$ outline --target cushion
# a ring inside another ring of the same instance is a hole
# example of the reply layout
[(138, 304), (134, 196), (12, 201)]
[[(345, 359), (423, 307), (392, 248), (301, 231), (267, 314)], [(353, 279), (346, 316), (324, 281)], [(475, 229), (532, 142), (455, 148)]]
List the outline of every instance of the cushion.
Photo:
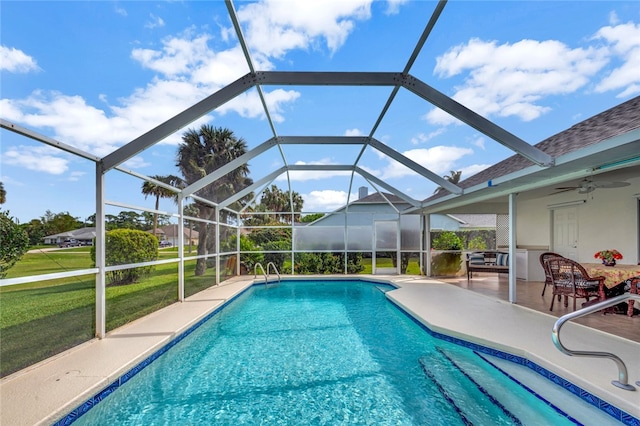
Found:
[(474, 265), (483, 265), (484, 263), (484, 255), (482, 254), (470, 254), (468, 260), (469, 258), (469, 264)]
[(509, 264), (509, 254), (505, 253), (498, 253), (496, 259), (496, 265), (499, 266), (508, 266)]

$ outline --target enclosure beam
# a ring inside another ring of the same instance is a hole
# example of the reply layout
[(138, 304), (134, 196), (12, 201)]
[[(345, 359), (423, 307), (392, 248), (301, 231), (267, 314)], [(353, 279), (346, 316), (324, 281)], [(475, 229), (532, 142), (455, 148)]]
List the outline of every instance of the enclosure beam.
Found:
[(232, 196), (226, 199), (218, 205), (222, 208), (227, 207), (231, 204), (239, 200), (248, 195), (256, 189), (262, 186), (271, 182), (280, 175), (287, 171), (287, 167), (282, 167), (275, 171), (255, 182), (251, 185), (238, 192)]
[(280, 136), (276, 139), (278, 143), (284, 145), (290, 145), (294, 144), (298, 145), (315, 144), (324, 145), (328, 144), (341, 145), (361, 145), (369, 143), (369, 138), (364, 136)]
[(63, 143), (34, 131), (0, 118), (0, 127), (13, 132), (50, 146), (95, 162), (99, 162), (100, 158), (74, 147)]
[(390, 72), (312, 72), (262, 71), (258, 71), (255, 75), (255, 83), (262, 85), (279, 85), (286, 86), (290, 85), (307, 86), (392, 86), (402, 83), (402, 74)]
[(218, 107), (240, 95), (253, 86), (254, 79), (251, 74), (247, 74), (213, 94), (185, 110), (151, 130), (104, 157), (102, 160), (105, 172), (121, 164), (151, 146), (183, 128), (194, 121)]
[(461, 194), (464, 192), (461, 188), (436, 174), (427, 169), (419, 164), (381, 142), (373, 138), (372, 138), (369, 145), (399, 162), (410, 169), (430, 180), (454, 194)]
[(401, 198), (416, 208), (420, 203), (416, 200), (399, 191), (394, 187), (381, 180), (362, 169), (356, 166), (356, 172), (358, 173), (366, 179), (384, 188), (388, 191)]
[(236, 158), (228, 163), (217, 169), (213, 172), (199, 180), (184, 188), (183, 191), (184, 196), (190, 196), (194, 193), (219, 179), (242, 165), (247, 163), (252, 159), (276, 145), (276, 138), (271, 138), (250, 151)]
[(554, 160), (552, 156), (536, 148), (504, 129), (483, 117), (439, 91), (412, 76), (407, 75), (402, 84), (406, 89), (426, 100), (454, 117), (479, 131), (503, 145), (528, 159), (539, 166), (546, 167), (554, 165)]

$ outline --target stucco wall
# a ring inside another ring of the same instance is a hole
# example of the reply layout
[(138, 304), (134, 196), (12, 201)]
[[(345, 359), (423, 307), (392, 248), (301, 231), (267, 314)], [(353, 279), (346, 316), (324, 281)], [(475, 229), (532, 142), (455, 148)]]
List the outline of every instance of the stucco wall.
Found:
[(638, 252), (638, 240), (640, 232), (638, 228), (639, 200), (636, 194), (640, 193), (640, 177), (628, 180), (632, 185), (623, 188), (607, 189), (598, 189), (589, 194), (579, 194), (575, 192), (565, 193), (534, 200), (518, 202), (517, 232), (517, 241), (519, 246), (549, 246), (551, 237), (551, 211), (547, 206), (555, 203), (586, 199), (586, 203), (578, 206), (578, 238), (579, 262), (594, 262), (593, 254), (601, 249), (614, 248), (623, 253), (624, 259), (619, 263), (630, 264), (638, 263), (640, 256)]

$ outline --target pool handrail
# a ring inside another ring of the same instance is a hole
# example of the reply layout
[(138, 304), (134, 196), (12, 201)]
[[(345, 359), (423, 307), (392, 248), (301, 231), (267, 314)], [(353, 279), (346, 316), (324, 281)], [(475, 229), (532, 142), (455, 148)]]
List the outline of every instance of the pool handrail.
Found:
[(274, 271), (278, 278), (278, 283), (282, 282), (281, 281), (281, 279), (279, 271), (278, 271), (276, 266), (273, 262), (269, 262), (267, 265), (267, 271), (266, 269), (267, 274), (267, 278), (269, 274), (269, 270), (270, 266), (272, 266)]
[[(632, 391), (636, 390), (634, 386), (628, 383), (628, 375), (626, 366), (622, 359), (613, 353), (592, 351), (579, 351), (566, 348), (562, 343), (560, 339), (560, 331), (563, 325), (567, 322), (574, 319), (579, 318), (606, 308), (611, 307), (628, 300), (635, 300), (640, 301), (640, 295), (636, 294), (626, 293), (622, 295), (613, 297), (562, 316), (555, 323), (552, 330), (552, 339), (555, 346), (563, 353), (570, 356), (579, 356), (586, 357), (607, 358), (613, 360), (618, 367), (618, 379), (611, 382), (615, 386), (625, 390)], [(636, 385), (640, 386), (640, 381), (636, 381)]]
[(254, 280), (257, 276), (257, 269), (260, 268), (265, 279), (265, 286), (268, 280), (267, 275), (267, 274), (265, 271), (265, 270), (261, 263), (257, 262), (254, 267)]
[(259, 267), (265, 279), (265, 287), (268, 283), (268, 279), (269, 269), (272, 265), (274, 271), (278, 278), (278, 283), (282, 282), (281, 281), (280, 273), (278, 271), (276, 265), (272, 262), (267, 263), (267, 267), (266, 271), (260, 262), (257, 262), (254, 267), (254, 279), (257, 278), (257, 271)]

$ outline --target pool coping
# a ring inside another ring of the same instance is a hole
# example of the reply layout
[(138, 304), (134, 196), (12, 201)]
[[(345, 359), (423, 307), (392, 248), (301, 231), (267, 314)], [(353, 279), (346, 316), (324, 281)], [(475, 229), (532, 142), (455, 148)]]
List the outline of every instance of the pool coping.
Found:
[[(0, 424), (51, 424), (62, 420), (61, 424), (65, 424), (91, 407), (187, 335), (199, 325), (255, 283), (252, 277), (244, 276), (235, 278), (190, 297), (185, 302), (172, 305), (111, 332), (102, 340), (95, 339), (0, 380)], [(495, 332), (486, 334), (482, 329), (487, 323), (478, 320), (478, 311), (486, 316), (486, 307), (496, 308), (495, 303), (501, 303), (500, 310), (523, 316), (537, 315), (545, 320), (544, 314), (474, 293), (424, 277), (388, 276), (325, 276), (304, 276), (290, 275), (282, 279), (313, 279), (358, 280), (393, 285), (397, 289), (387, 292), (387, 297), (430, 332), (445, 336), (445, 340), (456, 339), (473, 348), (477, 345), (530, 362), (551, 380), (564, 379), (568, 387), (573, 386), (605, 403), (602, 409), (606, 412), (609, 406), (623, 411), (620, 421), (627, 424), (637, 424), (640, 416), (640, 393), (618, 390), (609, 383), (618, 374), (612, 361), (603, 361), (602, 368), (591, 368), (585, 373), (567, 361), (567, 357), (552, 347), (553, 353), (549, 353), (547, 344), (524, 344), (516, 339), (496, 338)], [(627, 348), (624, 353), (640, 353), (640, 344), (575, 324), (570, 324), (581, 336), (586, 334), (587, 340), (606, 341), (605, 346), (620, 345)], [(451, 304), (460, 306), (470, 303), (476, 305), (476, 310), (464, 310), (451, 317)], [(637, 367), (630, 369), (629, 377), (635, 380), (640, 378), (640, 371)], [(543, 340), (551, 341), (550, 325)], [(491, 322), (496, 316), (494, 311), (486, 320)], [(475, 334), (469, 331), (469, 323), (475, 326)], [(94, 362), (104, 356), (109, 362)], [(502, 321), (501, 326), (514, 322)], [(556, 318), (549, 316), (547, 322)], [(528, 333), (538, 338), (538, 334)]]

